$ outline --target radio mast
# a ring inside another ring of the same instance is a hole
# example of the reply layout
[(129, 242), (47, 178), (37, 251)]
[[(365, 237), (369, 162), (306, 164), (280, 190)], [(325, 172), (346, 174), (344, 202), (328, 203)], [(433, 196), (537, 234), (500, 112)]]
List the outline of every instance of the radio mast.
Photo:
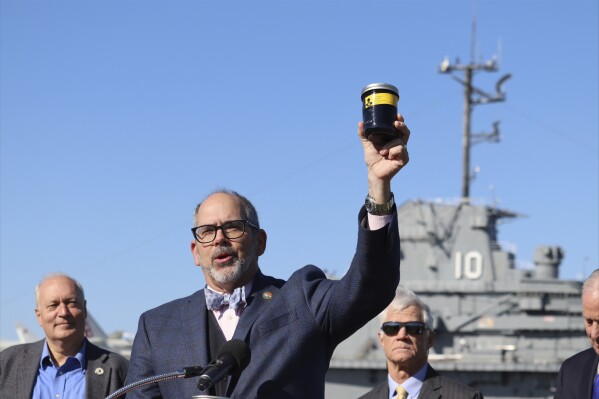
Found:
[[(499, 121), (493, 122), (493, 131), (488, 133), (471, 134), (471, 118), (473, 109), (475, 105), (486, 104), (505, 101), (505, 93), (502, 89), (502, 84), (512, 76), (509, 73), (502, 76), (497, 82), (495, 86), (495, 94), (490, 94), (474, 86), (472, 81), (475, 72), (479, 71), (490, 72), (494, 72), (498, 70), (498, 64), (496, 55), (482, 63), (475, 62), (475, 52), (476, 18), (475, 12), (473, 12), (470, 62), (467, 64), (460, 64), (458, 59), (453, 65), (447, 56), (441, 63), (439, 68), (439, 72), (452, 74), (452, 78), (464, 86), (464, 108), (462, 144), (463, 154), (462, 186), (461, 199), (462, 203), (469, 203), (470, 199), (469, 185), (473, 177), (470, 173), (470, 150), (472, 145), (481, 142), (488, 141), (497, 142), (500, 140)], [(463, 71), (465, 75), (463, 79), (453, 74), (456, 71)]]

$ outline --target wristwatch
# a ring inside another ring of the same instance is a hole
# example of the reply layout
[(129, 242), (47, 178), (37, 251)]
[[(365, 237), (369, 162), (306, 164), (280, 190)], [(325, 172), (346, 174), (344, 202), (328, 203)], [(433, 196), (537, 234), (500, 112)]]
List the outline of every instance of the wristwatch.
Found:
[(375, 202), (373, 198), (368, 194), (365, 200), (365, 207), (368, 212), (373, 215), (387, 215), (391, 214), (392, 209), (395, 205), (394, 196), (391, 192), (391, 197), (387, 202), (383, 204), (379, 204)]

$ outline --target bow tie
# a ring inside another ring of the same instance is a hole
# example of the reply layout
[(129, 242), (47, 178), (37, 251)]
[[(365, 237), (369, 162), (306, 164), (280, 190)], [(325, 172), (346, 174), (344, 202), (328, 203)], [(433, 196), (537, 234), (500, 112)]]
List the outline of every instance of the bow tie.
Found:
[(238, 307), (243, 309), (246, 303), (245, 298), (245, 287), (239, 287), (235, 289), (233, 293), (229, 294), (221, 294), (216, 292), (212, 290), (205, 286), (204, 290), (206, 301), (207, 308), (210, 310), (218, 310), (222, 308), (220, 307), (227, 306), (236, 311)]

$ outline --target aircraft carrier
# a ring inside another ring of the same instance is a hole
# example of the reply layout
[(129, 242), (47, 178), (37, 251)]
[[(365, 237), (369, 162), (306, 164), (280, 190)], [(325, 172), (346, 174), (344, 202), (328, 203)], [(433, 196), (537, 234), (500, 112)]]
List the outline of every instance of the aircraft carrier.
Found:
[[(537, 246), (534, 255), (534, 269), (517, 269), (514, 253), (500, 246), (498, 228), (501, 222), (518, 218), (520, 214), (491, 205), (475, 204), (469, 197), (469, 152), (472, 139), (469, 119), (474, 105), (503, 101), (504, 95), (500, 85), (510, 77), (506, 74), (498, 81), (495, 94), (490, 95), (472, 85), (473, 70), (495, 71), (496, 66), (493, 61), (482, 64), (452, 65), (445, 59), (440, 68), (441, 73), (464, 72), (465, 78), (453, 77), (465, 87), (464, 155), (462, 197), (454, 202), (416, 200), (403, 203), (398, 209), (402, 256), (401, 265), (401, 285), (417, 293), (430, 307), (433, 315), (436, 340), (429, 356), (430, 364), (443, 374), (477, 388), (489, 399), (553, 398), (557, 373), (563, 360), (590, 346), (584, 331), (580, 302), (581, 282), (558, 279), (559, 267), (565, 251), (558, 246)], [(334, 353), (326, 381), (326, 397), (330, 399), (358, 397), (387, 378), (385, 356), (377, 341), (379, 322), (375, 319), (341, 344)], [(496, 124), (495, 131), (487, 137), (494, 139), (498, 133)]]
[[(430, 307), (433, 315), (436, 337), (429, 359), (432, 366), (443, 374), (477, 388), (489, 399), (553, 398), (555, 378), (563, 360), (589, 345), (583, 326), (580, 301), (581, 282), (558, 280), (558, 269), (564, 250), (555, 246), (539, 246), (534, 253), (535, 270), (516, 269), (514, 255), (501, 249), (497, 241), (497, 223), (500, 219), (517, 217), (514, 213), (485, 205), (451, 204), (422, 201), (404, 203), (398, 210), (402, 251), (401, 284), (417, 293)], [(376, 318), (340, 345), (334, 353), (327, 379), (327, 398), (357, 397), (386, 379), (385, 358), (376, 338), (380, 326)]]

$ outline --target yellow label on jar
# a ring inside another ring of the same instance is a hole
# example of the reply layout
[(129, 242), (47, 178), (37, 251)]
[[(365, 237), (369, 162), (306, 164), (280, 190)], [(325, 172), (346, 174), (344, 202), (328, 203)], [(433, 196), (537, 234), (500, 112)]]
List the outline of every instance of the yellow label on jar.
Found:
[(383, 104), (397, 106), (398, 98), (397, 96), (390, 93), (374, 93), (364, 98), (364, 108), (369, 108), (373, 106)]

